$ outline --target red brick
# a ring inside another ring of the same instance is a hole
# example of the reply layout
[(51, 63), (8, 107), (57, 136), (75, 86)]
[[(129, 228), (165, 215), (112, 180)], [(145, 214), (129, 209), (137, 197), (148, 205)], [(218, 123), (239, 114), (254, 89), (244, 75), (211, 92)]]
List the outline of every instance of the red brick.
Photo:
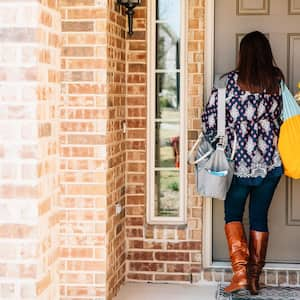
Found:
[(62, 50), (62, 56), (79, 57), (89, 57), (94, 55), (94, 49), (91, 47), (64, 47)]
[(80, 271), (77, 271), (73, 272), (67, 272), (69, 273), (60, 272), (60, 282), (63, 284), (80, 284), (78, 285), (87, 284), (93, 284), (93, 274), (84, 272), (82, 274)]
[(145, 199), (144, 196), (134, 195), (128, 195), (127, 198), (127, 205), (141, 205), (145, 203)]
[(191, 242), (178, 242), (174, 243), (168, 242), (167, 245), (167, 249), (170, 250), (200, 250), (201, 248), (201, 243), (199, 242), (195, 242), (189, 241)]
[(68, 9), (68, 18), (71, 19), (89, 19), (94, 20), (100, 18), (105, 18), (107, 14), (107, 11), (103, 9), (95, 8), (91, 9), (91, 8), (87, 9)]
[(126, 219), (126, 225), (129, 226), (134, 226), (143, 225), (144, 223), (144, 218), (140, 217), (130, 217)]
[(183, 252), (156, 252), (155, 255), (155, 259), (159, 260), (160, 261), (189, 261), (189, 253)]
[(149, 261), (153, 260), (153, 254), (152, 252), (140, 251), (129, 251), (127, 255), (127, 259), (131, 260), (135, 260)]
[(144, 64), (134, 64), (132, 63), (128, 65), (128, 72), (140, 72), (145, 73), (146, 71), (146, 65)]
[(295, 271), (289, 271), (289, 278), (288, 276), (289, 281), (288, 284), (291, 285), (296, 285), (297, 283), (297, 272)]
[(129, 50), (134, 51), (139, 51), (146, 50), (146, 42), (142, 41), (131, 41), (133, 42), (129, 42)]
[[(163, 249), (163, 243), (156, 242), (152, 241), (145, 241), (144, 244), (144, 248), (147, 249)], [(149, 236), (150, 235), (146, 236), (149, 237)]]
[(94, 59), (88, 58), (90, 59), (85, 58), (87, 59), (73, 59), (69, 61), (68, 65), (69, 69), (105, 69), (107, 63), (105, 60), (101, 59)]
[(132, 249), (142, 249), (144, 246), (144, 242), (141, 240), (129, 240), (128, 243), (129, 247), (127, 248)]
[(82, 31), (86, 32), (93, 31), (94, 27), (94, 23), (92, 22), (84, 21), (70, 22), (72, 21), (65, 22), (67, 21), (63, 22), (62, 23), (62, 31), (65, 32), (82, 32)]
[(139, 228), (128, 228), (126, 229), (127, 237), (133, 237), (137, 238), (139, 237), (143, 237), (143, 230)]
[(156, 281), (190, 281), (190, 275), (179, 275), (163, 274), (155, 274), (154, 279)]
[(68, 261), (67, 266), (68, 270), (73, 271), (94, 271), (105, 270), (104, 263), (105, 265), (105, 262), (91, 261), (87, 261), (81, 260), (83, 261)]
[(163, 270), (163, 266), (165, 266), (161, 263), (155, 263), (137, 262), (130, 262), (129, 265), (129, 271), (140, 271), (149, 272), (149, 271), (162, 272)]
[(95, 4), (95, 0), (60, 0), (60, 6), (63, 7), (68, 7), (85, 6), (93, 6)]
[(153, 275), (151, 274), (134, 273), (128, 273), (127, 276), (128, 279), (135, 280), (148, 281), (152, 281), (153, 279)]
[(191, 265), (189, 264), (167, 264), (167, 272), (172, 273), (190, 273), (191, 271)]

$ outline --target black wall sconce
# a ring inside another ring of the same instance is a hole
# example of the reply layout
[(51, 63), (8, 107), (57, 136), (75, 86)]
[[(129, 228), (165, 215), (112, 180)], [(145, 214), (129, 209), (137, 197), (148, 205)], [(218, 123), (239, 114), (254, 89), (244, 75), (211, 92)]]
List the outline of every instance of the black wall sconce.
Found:
[(117, 0), (117, 4), (125, 6), (127, 9), (126, 13), (128, 16), (128, 29), (129, 27), (128, 34), (131, 36), (133, 33), (133, 23), (134, 9), (136, 6), (141, 4), (141, 0)]

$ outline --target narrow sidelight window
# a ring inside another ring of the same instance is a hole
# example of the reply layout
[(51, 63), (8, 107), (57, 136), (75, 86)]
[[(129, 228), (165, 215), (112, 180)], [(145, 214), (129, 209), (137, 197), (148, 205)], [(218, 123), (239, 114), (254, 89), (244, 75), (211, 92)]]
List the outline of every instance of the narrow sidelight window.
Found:
[(170, 224), (184, 224), (186, 217), (186, 179), (187, 175), (186, 138), (186, 73), (185, 69), (186, 43), (186, 0), (155, 0), (147, 2), (151, 5), (148, 12), (148, 138), (147, 161), (148, 165), (147, 180), (147, 218), (149, 223)]

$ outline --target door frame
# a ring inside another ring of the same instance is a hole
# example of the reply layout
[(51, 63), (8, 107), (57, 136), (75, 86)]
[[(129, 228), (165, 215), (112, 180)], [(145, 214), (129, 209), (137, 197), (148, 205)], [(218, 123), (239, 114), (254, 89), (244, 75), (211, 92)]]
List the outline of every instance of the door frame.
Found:
[[(203, 104), (205, 104), (206, 100), (210, 94), (213, 85), (214, 63), (214, 41), (215, 31), (214, 27), (215, 9), (215, 0), (205, 0), (205, 38), (204, 61), (204, 99)], [(203, 241), (206, 241), (203, 244), (202, 254), (203, 258), (203, 268), (231, 268), (230, 263), (228, 262), (213, 261), (212, 256), (212, 245), (213, 241), (212, 234), (212, 220), (213, 216), (212, 203), (213, 200), (210, 198), (205, 198), (203, 206)], [(300, 270), (300, 264), (274, 263), (266, 263), (265, 269), (272, 270)]]

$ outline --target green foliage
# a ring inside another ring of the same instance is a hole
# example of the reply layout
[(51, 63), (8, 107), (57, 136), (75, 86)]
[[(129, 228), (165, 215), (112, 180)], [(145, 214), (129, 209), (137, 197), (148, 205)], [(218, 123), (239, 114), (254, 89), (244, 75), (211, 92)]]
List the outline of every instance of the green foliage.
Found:
[(171, 182), (168, 186), (168, 188), (174, 191), (179, 191), (179, 186), (177, 181), (173, 181), (175, 182)]
[(169, 102), (167, 97), (160, 97), (160, 107), (163, 108), (169, 107)]

